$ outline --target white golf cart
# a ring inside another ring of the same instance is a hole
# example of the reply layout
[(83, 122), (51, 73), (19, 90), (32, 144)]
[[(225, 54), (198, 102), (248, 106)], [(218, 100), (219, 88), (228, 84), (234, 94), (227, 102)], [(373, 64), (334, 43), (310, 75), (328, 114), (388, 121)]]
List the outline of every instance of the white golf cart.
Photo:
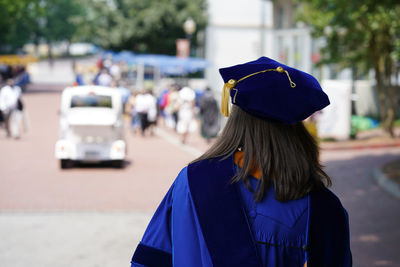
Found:
[(60, 160), (60, 167), (63, 169), (72, 167), (74, 161), (89, 162), (96, 162), (111, 161), (115, 167), (122, 168), (126, 154), (126, 144), (124, 139), (123, 130), (122, 100), (119, 90), (113, 88), (97, 86), (79, 86), (75, 87), (69, 87), (64, 90), (61, 98), (60, 121), (60, 136), (55, 146), (55, 157)]

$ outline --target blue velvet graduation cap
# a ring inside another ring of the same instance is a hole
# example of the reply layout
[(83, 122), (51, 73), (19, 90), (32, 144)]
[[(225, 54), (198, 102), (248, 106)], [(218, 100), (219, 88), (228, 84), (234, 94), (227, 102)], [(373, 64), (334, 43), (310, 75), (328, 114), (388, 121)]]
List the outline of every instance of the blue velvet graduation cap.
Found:
[(232, 97), (232, 104), (236, 105), (246, 112), (254, 116), (264, 119), (270, 119), (292, 124), (304, 120), (315, 112), (322, 109), (330, 104), (328, 97), (323, 91), (317, 80), (311, 75), (296, 69), (292, 68), (266, 57), (262, 57), (257, 60), (225, 68), (219, 70), (225, 84), (222, 92), (221, 111), (226, 117), (230, 115), (229, 101)]

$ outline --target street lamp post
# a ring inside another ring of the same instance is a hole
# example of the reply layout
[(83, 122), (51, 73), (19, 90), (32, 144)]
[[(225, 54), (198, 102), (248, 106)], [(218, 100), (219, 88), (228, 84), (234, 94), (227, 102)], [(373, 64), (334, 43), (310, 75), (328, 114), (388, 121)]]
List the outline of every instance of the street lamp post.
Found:
[(189, 57), (190, 55), (191, 47), (191, 43), (194, 32), (195, 34), (196, 28), (196, 24), (194, 20), (190, 17), (186, 19), (183, 25), (184, 32), (186, 33), (186, 38), (188, 39), (189, 43)]

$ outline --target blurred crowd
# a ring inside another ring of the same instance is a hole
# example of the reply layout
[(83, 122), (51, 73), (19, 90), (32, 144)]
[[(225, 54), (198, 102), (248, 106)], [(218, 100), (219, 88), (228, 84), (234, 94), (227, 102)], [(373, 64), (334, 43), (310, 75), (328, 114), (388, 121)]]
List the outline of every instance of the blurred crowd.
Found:
[(129, 66), (123, 62), (114, 62), (110, 57), (106, 57), (97, 61), (96, 72), (91, 78), (84, 77), (82, 69), (78, 66), (74, 64), (75, 80), (74, 84), (78, 86), (88, 84), (110, 87), (118, 89), (121, 94), (124, 107), (124, 113), (130, 117), (130, 125), (133, 133), (139, 133), (143, 136), (154, 134), (154, 127), (160, 122), (164, 126), (173, 129), (181, 136), (182, 143), (186, 143), (189, 134), (200, 129), (202, 135), (209, 143), (212, 138), (216, 137), (220, 129), (220, 118), (218, 104), (214, 97), (210, 88), (204, 88), (200, 90), (195, 90), (187, 86), (182, 86), (176, 83), (171, 84), (165, 88), (156, 92), (151, 88), (140, 88), (131, 86), (130, 77), (131, 76)]
[(202, 135), (209, 143), (212, 138), (216, 137), (220, 129), (220, 116), (217, 102), (212, 94), (211, 90), (208, 88), (200, 94), (195, 92), (194, 90), (187, 86), (182, 87), (176, 84), (174, 84), (160, 93), (157, 98), (151, 90), (144, 90), (132, 94), (129, 98), (125, 106), (125, 111), (131, 118), (131, 128), (134, 133), (140, 130), (141, 134), (145, 136), (147, 131), (152, 136), (154, 127), (161, 118), (163, 126), (173, 129), (181, 136), (182, 143), (186, 143), (189, 134), (194, 132), (199, 129), (198, 125), (200, 121)]

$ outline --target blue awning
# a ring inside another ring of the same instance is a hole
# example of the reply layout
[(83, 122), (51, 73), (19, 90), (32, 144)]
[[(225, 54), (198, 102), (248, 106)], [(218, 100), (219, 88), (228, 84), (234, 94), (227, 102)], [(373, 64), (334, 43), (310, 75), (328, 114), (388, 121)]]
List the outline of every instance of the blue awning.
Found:
[(108, 51), (103, 55), (105, 56), (108, 54), (112, 56), (113, 60), (117, 62), (124, 61), (128, 64), (133, 65), (143, 64), (145, 66), (156, 67), (160, 69), (161, 74), (168, 75), (183, 75), (200, 71), (210, 66), (210, 63), (204, 59), (200, 58), (195, 58), (191, 57), (187, 58), (179, 58), (174, 56), (151, 54), (135, 54), (132, 52), (127, 51), (123, 51), (118, 53)]

